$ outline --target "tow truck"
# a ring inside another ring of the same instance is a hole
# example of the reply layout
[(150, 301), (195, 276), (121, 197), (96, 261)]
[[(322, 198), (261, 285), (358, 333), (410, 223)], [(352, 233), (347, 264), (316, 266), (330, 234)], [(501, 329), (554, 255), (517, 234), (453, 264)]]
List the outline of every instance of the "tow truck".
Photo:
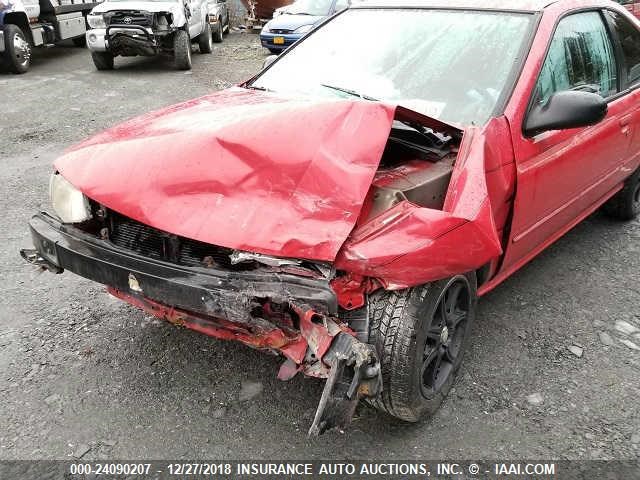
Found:
[(18, 74), (26, 73), (31, 65), (32, 57), (32, 47), (41, 47), (52, 46), (63, 40), (71, 39), (76, 46), (85, 46), (86, 16), (89, 11), (101, 2), (92, 0), (0, 0), (0, 59), (5, 69)]

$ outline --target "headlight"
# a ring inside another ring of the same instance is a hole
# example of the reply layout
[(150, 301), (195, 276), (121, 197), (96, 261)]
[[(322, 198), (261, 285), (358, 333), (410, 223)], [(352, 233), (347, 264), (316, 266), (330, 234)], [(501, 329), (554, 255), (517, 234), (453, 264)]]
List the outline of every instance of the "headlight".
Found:
[(90, 206), (88, 200), (81, 191), (77, 189), (72, 185), (58, 173), (54, 173), (51, 177), (50, 182), (50, 197), (53, 209), (60, 218), (63, 223), (77, 223), (85, 221), (91, 218)]
[(313, 29), (314, 25), (304, 25), (293, 31), (296, 33), (306, 33)]
[(93, 28), (106, 28), (106, 26), (103, 15), (101, 14), (90, 14), (88, 15), (87, 16), (87, 21), (90, 27)]

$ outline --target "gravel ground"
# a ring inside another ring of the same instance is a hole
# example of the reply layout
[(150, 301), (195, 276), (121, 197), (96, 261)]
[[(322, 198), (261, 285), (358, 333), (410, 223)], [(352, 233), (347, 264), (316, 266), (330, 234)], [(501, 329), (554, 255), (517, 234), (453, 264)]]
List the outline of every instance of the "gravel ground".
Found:
[(640, 222), (621, 224), (595, 214), (504, 284), (481, 300), (474, 338), (459, 379), (443, 408), (432, 418), (415, 425), (402, 425), (362, 405), (350, 430), (310, 440), (306, 438), (323, 382), (299, 377), (285, 384), (277, 380), (278, 359), (233, 343), (222, 342), (160, 322), (108, 296), (101, 287), (68, 273), (62, 275), (40, 274), (21, 260), (17, 250), (31, 245), (26, 224), (31, 213), (47, 207), (47, 182), (53, 160), (66, 146), (128, 117), (215, 90), (247, 78), (260, 67), (266, 55), (255, 36), (233, 33), (210, 55), (195, 55), (193, 72), (175, 72), (168, 62), (140, 58), (121, 60), (114, 72), (95, 72), (87, 50), (64, 46), (38, 52), (31, 72), (22, 76), (0, 74), (0, 146), (3, 223), (0, 280), (3, 294), (0, 306), (0, 459), (45, 458), (206, 458), (372, 459), (453, 458), (637, 458), (640, 451), (639, 375), (640, 345)]

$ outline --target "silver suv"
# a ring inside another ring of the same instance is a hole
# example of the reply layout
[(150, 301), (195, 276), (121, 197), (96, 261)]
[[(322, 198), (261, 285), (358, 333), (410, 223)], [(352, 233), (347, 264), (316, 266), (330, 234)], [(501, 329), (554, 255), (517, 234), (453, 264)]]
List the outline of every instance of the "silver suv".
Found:
[(152, 56), (166, 54), (173, 56), (176, 68), (182, 70), (190, 70), (192, 65), (191, 47), (192, 41), (197, 41), (201, 53), (211, 53), (213, 49), (212, 29), (209, 20), (209, 0), (108, 0), (94, 8), (86, 18), (90, 28), (86, 33), (87, 45), (91, 53), (94, 64), (98, 70), (110, 70), (114, 68), (114, 57), (119, 56)]

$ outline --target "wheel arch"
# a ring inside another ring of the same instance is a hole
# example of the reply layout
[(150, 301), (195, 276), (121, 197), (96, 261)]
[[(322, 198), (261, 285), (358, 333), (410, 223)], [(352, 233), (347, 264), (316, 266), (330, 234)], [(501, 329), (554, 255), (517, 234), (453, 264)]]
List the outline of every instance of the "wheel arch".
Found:
[(20, 28), (24, 35), (27, 40), (33, 47), (33, 39), (29, 22), (28, 18), (25, 12), (9, 12), (4, 14), (0, 20), (0, 25), (5, 26), (3, 25), (11, 24), (16, 26)]

